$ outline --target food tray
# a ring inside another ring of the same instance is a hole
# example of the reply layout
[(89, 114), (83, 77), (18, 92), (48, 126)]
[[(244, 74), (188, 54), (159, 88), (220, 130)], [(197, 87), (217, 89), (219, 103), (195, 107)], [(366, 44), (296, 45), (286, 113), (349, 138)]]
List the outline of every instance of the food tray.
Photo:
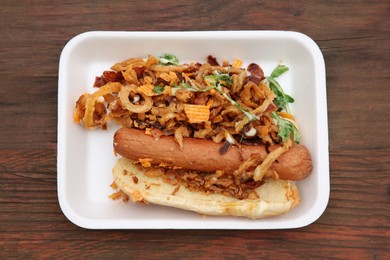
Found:
[[(325, 210), (329, 197), (329, 171), (325, 64), (321, 51), (312, 39), (302, 33), (282, 31), (207, 31), (202, 32), (88, 32), (80, 34), (69, 41), (64, 48), (60, 57), (59, 72), (58, 107), (58, 195), (61, 208), (67, 218), (77, 226), (93, 229), (278, 229), (303, 227), (317, 220)], [(236, 217), (204, 216), (196, 213), (154, 205), (144, 205), (127, 203), (112, 200), (108, 197), (114, 190), (108, 186), (113, 182), (111, 171), (116, 159), (113, 152), (112, 140), (116, 127), (112, 126), (109, 130), (87, 130), (73, 123), (73, 114), (75, 102), (83, 92), (94, 92), (93, 85), (96, 76), (100, 76), (103, 71), (108, 69), (115, 63), (133, 57), (145, 57), (149, 54), (157, 56), (167, 53), (175, 54), (181, 62), (204, 61), (209, 53), (219, 60), (226, 59), (232, 61), (236, 58), (243, 60), (245, 65), (254, 62), (260, 65), (267, 76), (281, 61), (290, 68), (289, 72), (277, 79), (286, 92), (294, 97), (296, 101), (290, 107), (297, 120), (303, 137), (301, 142), (310, 149), (313, 161), (313, 173), (307, 178), (297, 183), (302, 200), (300, 205), (287, 214), (267, 219), (254, 220)]]

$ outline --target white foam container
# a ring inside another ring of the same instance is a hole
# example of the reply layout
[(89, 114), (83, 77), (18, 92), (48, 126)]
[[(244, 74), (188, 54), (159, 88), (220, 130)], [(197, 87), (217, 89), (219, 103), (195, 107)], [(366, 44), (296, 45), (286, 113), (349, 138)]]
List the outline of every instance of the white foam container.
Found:
[[(69, 220), (80, 227), (95, 229), (277, 229), (298, 228), (311, 224), (319, 218), (325, 210), (329, 197), (329, 163), (325, 65), (321, 51), (314, 41), (304, 34), (286, 31), (215, 31), (193, 32), (99, 32), (85, 32), (70, 40), (63, 49), (60, 59), (59, 70), (58, 109), (58, 155), (57, 159), (58, 177), (58, 197), (62, 211)], [(303, 137), (301, 143), (307, 146), (311, 151), (314, 169), (312, 174), (304, 180), (297, 182), (302, 200), (300, 205), (287, 214), (267, 219), (253, 220), (235, 217), (221, 217), (203, 216), (196, 213), (154, 205), (141, 205), (113, 201), (107, 197), (114, 191), (109, 186), (113, 180), (111, 171), (116, 159), (113, 153), (112, 140), (115, 127), (107, 131), (99, 130), (87, 130), (73, 123), (72, 116), (76, 101), (82, 93), (96, 91), (92, 87), (96, 76), (107, 70), (115, 63), (131, 57), (145, 57), (149, 54), (157, 56), (167, 53), (175, 54), (181, 62), (199, 61), (204, 62), (210, 53), (219, 60), (226, 59), (232, 61), (237, 58), (244, 60), (244, 66), (252, 62), (259, 64), (267, 76), (281, 61), (291, 69), (279, 78), (279, 82), (286, 92), (295, 98), (295, 103), (290, 107), (297, 120)]]

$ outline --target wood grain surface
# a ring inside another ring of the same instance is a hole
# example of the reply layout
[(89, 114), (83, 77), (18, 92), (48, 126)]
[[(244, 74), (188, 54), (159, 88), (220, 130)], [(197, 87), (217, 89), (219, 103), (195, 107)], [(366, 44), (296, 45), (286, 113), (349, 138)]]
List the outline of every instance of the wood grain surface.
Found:
[[(390, 49), (390, 1), (307, 1), (303, 0), (287, 1), (140, 1), (59, 1), (37, 0), (24, 1), (2, 0), (0, 4), (0, 243), (0, 259), (86, 258), (113, 259), (121, 258), (190, 259), (323, 258), (364, 259), (390, 259)], [(92, 30), (160, 31), (175, 30), (291, 30), (305, 33), (316, 41), (324, 54), (327, 71), (327, 92), (329, 125), (331, 190), (329, 203), (325, 213), (314, 223), (301, 229), (259, 231), (219, 230), (85, 230), (74, 225), (64, 216), (58, 204), (56, 165), (58, 63), (61, 51), (69, 39), (80, 33)]]

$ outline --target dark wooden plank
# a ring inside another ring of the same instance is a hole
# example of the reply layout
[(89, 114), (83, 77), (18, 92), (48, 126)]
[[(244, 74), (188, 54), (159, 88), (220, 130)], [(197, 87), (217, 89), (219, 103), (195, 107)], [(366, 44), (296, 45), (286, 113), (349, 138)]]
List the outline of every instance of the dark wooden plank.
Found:
[[(116, 1), (112, 4), (105, 1), (17, 1), (5, 0), (0, 3), (0, 138), (0, 258), (165, 258), (169, 259), (186, 258), (216, 259), (235, 258), (302, 258), (390, 259), (390, 216), (389, 212), (390, 192), (390, 101), (390, 70), (390, 4), (386, 1), (308, 1), (300, 0), (280, 2), (276, 1), (148, 1)], [(58, 205), (56, 181), (57, 95), (58, 63), (62, 48), (70, 38), (84, 31), (99, 30), (240, 30), (294, 30), (307, 34), (315, 40), (324, 54), (327, 70), (327, 93), (330, 147), (331, 191), (328, 208), (320, 219), (310, 226), (294, 230), (241, 231), (203, 230), (84, 230), (69, 222)]]

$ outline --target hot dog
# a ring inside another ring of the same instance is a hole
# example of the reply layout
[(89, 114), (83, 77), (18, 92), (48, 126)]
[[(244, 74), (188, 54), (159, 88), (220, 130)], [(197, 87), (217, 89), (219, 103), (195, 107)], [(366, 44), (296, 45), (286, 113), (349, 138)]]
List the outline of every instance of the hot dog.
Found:
[[(179, 146), (172, 136), (161, 136), (158, 140), (152, 136), (144, 134), (144, 131), (131, 128), (121, 128), (114, 134), (114, 148), (116, 152), (126, 158), (136, 161), (140, 159), (151, 159), (151, 163), (157, 165), (163, 163), (173, 167), (206, 172), (214, 172), (221, 169), (227, 173), (232, 173), (246, 160), (254, 154), (256, 154), (265, 159), (268, 154), (265, 145), (260, 145), (252, 146), (248, 145), (232, 146), (223, 156), (219, 151), (221, 145), (208, 140), (192, 138), (184, 138), (183, 150), (180, 150)], [(293, 144), (291, 148), (285, 153), (280, 156), (277, 161), (272, 164), (271, 168), (276, 171), (280, 179), (291, 180), (301, 180), (311, 173), (312, 169), (312, 165), (310, 153), (305, 146), (297, 144)], [(270, 151), (275, 150), (277, 145), (268, 147)]]
[(132, 58), (116, 64), (96, 79), (94, 87), (100, 88), (93, 94), (84, 93), (75, 104), (74, 121), (90, 129), (98, 128), (107, 129), (108, 123), (113, 121), (122, 127), (115, 133), (113, 143), (115, 153), (121, 155), (113, 169), (115, 186), (133, 201), (142, 201), (175, 207), (211, 215), (228, 215), (261, 218), (286, 213), (300, 203), (300, 197), (294, 181), (302, 180), (310, 174), (313, 168), (309, 149), (299, 144), (301, 137), (299, 128), (288, 106), (294, 99), (283, 91), (276, 79), (289, 69), (280, 63), (267, 78), (258, 64), (252, 63), (245, 69), (241, 60), (234, 60), (232, 64), (226, 61), (220, 64), (210, 55), (205, 63), (179, 63), (176, 56), (168, 54), (158, 57), (149, 55), (147, 59)]

